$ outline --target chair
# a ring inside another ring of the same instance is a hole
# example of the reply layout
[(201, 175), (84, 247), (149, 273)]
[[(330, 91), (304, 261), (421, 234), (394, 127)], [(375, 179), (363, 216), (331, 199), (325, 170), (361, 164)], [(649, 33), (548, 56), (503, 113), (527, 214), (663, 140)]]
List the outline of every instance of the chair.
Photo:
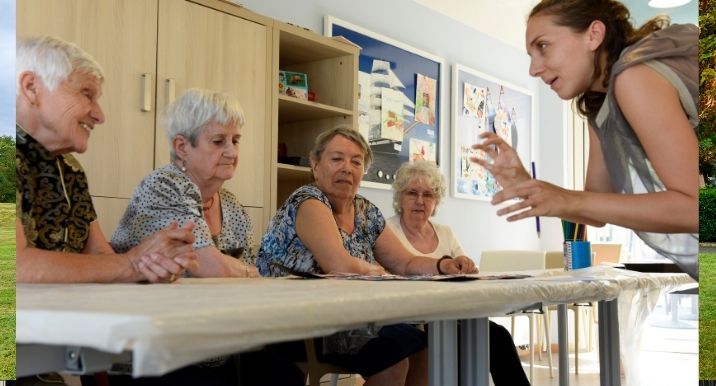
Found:
[(565, 264), (564, 261), (564, 254), (562, 250), (556, 251), (547, 251), (545, 258), (545, 269), (564, 269)]
[[(671, 314), (671, 318), (669, 321), (661, 322), (653, 322), (652, 325), (660, 327), (686, 329), (696, 328), (698, 326), (693, 323), (682, 321), (690, 319), (693, 320), (698, 320), (698, 303), (699, 288), (697, 285), (696, 287), (662, 294), (665, 300), (665, 310), (666, 314)], [(682, 318), (679, 317), (679, 311), (681, 300), (686, 296), (692, 296), (691, 309), (691, 315), (688, 315)]]
[[(564, 269), (565, 263), (564, 258), (564, 254), (562, 250), (556, 250), (554, 251), (547, 251), (545, 261), (545, 269)], [(556, 310), (556, 306), (548, 306), (548, 311), (545, 320), (547, 324), (547, 328), (551, 330), (551, 311)], [(547, 344), (549, 346), (548, 348), (551, 352), (551, 341), (548, 341)], [(576, 318), (575, 321), (575, 331), (578, 327), (576, 324)]]
[(481, 253), (479, 268), (481, 272), (502, 272), (511, 271), (534, 270), (541, 270), (545, 269), (545, 260), (546, 252), (541, 250), (486, 250)]
[[(487, 250), (482, 252), (480, 259), (480, 271), (485, 273), (492, 272), (520, 271), (527, 270), (545, 270), (546, 255), (545, 251), (539, 250)], [(524, 312), (529, 320), (530, 365), (530, 372), (529, 376), (530, 382), (532, 382), (534, 369), (534, 312)], [(552, 361), (551, 350), (548, 353), (548, 360), (550, 372), (550, 377), (552, 377)], [(511, 315), (511, 333), (514, 337), (514, 319), (515, 315)], [(550, 332), (545, 324), (545, 334), (550, 341)]]
[(349, 370), (337, 365), (319, 361), (317, 357), (317, 353), (315, 345), (315, 341), (312, 337), (304, 340), (305, 347), (306, 351), (307, 361), (297, 363), (298, 367), (307, 375), (309, 386), (321, 386), (321, 378), (326, 374), (331, 374), (330, 386), (336, 386), (338, 381), (338, 374), (352, 374)]
[(603, 263), (619, 263), (620, 261), (621, 244), (611, 243), (592, 243), (591, 245), (592, 253), (594, 254), (593, 265), (597, 265)]

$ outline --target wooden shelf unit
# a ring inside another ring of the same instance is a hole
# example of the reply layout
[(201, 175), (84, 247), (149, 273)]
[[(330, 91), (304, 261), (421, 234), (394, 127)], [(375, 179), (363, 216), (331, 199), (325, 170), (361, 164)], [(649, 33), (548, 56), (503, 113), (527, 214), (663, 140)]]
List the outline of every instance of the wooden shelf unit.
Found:
[(274, 209), (280, 207), (288, 196), (298, 187), (312, 180), (309, 168), (277, 163), (277, 148), (279, 144), (285, 144), (288, 156), (307, 158), (316, 136), (321, 132), (339, 125), (355, 128), (357, 123), (358, 63), (359, 48), (285, 23), (275, 22), (274, 27), (274, 84), (278, 85), (278, 71), (283, 70), (307, 73), (308, 89), (316, 95), (316, 101), (301, 100), (278, 93), (278, 86), (273, 90), (276, 102), (275, 107), (276, 123), (274, 129), (275, 146), (273, 159), (274, 164), (272, 177), (276, 183), (271, 185), (276, 188), (272, 191)]

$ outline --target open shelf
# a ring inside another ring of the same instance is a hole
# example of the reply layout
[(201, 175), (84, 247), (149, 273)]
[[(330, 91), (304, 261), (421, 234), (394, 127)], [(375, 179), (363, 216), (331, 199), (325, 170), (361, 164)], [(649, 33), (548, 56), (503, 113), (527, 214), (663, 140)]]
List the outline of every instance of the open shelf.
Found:
[[(315, 95), (315, 102), (280, 94), (277, 87), (274, 91), (276, 118), (274, 150), (280, 144), (285, 146), (287, 155), (293, 157), (307, 157), (317, 135), (328, 129), (339, 126), (356, 127), (358, 112), (357, 106), (358, 66), (359, 47), (317, 34), (299, 27), (276, 21), (273, 39), (278, 46), (274, 60), (274, 82), (278, 84), (278, 71), (291, 71), (306, 74), (308, 90)], [(275, 168), (275, 208), (279, 208), (295, 189), (313, 180), (310, 168), (277, 162)]]
[(281, 55), (279, 64), (280, 68), (308, 62), (313, 62), (350, 55), (352, 54), (353, 46), (338, 41), (333, 39), (327, 39), (311, 31), (307, 31), (295, 26), (291, 26), (286, 24), (282, 24), (278, 26), (282, 30), (280, 35)]
[(280, 124), (310, 120), (337, 117), (349, 117), (353, 115), (353, 111), (320, 103), (300, 99), (284, 95), (279, 95), (279, 120)]
[(288, 164), (278, 163), (277, 168), (278, 178), (285, 181), (294, 180), (305, 180), (307, 181), (311, 179), (311, 170), (309, 167), (292, 165)]

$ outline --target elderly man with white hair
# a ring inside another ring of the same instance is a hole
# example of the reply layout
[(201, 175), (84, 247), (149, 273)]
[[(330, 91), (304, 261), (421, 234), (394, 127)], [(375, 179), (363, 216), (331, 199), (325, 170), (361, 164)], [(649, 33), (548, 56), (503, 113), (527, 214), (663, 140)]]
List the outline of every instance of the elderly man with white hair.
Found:
[(77, 46), (54, 37), (20, 38), (17, 43), (16, 70), (17, 81), (16, 112), (17, 152), (16, 157), (17, 218), (16, 223), (17, 255), (17, 281), (43, 283), (78, 282), (170, 282), (188, 269), (196, 269), (196, 257), (193, 248), (192, 223), (180, 228), (173, 224), (143, 240), (140, 244), (122, 254), (115, 254), (100, 228), (89, 192), (87, 179), (81, 165), (71, 154), (86, 152), (90, 134), (95, 127), (104, 122), (104, 115), (99, 103), (104, 76), (101, 67), (91, 56)]

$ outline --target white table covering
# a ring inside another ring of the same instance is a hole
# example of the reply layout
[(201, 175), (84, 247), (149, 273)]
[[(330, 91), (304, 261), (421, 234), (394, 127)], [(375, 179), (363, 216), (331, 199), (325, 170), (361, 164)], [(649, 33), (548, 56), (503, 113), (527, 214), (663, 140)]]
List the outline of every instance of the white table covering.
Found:
[(182, 279), (174, 284), (159, 285), (115, 284), (32, 285), (20, 283), (17, 287), (17, 344), (29, 344), (82, 346), (112, 353), (133, 352), (133, 376), (158, 375), (213, 356), (248, 350), (265, 344), (323, 335), (371, 323), (386, 324), (409, 320), (439, 320), (466, 319), (502, 315), (539, 302), (547, 304), (616, 299), (622, 292), (630, 297), (630, 308), (644, 296), (649, 300), (662, 290), (670, 290), (693, 282), (686, 274), (641, 274), (608, 267), (594, 267), (570, 272), (554, 271), (540, 272), (535, 278), (516, 280), (456, 282), (372, 281), (283, 279)]

